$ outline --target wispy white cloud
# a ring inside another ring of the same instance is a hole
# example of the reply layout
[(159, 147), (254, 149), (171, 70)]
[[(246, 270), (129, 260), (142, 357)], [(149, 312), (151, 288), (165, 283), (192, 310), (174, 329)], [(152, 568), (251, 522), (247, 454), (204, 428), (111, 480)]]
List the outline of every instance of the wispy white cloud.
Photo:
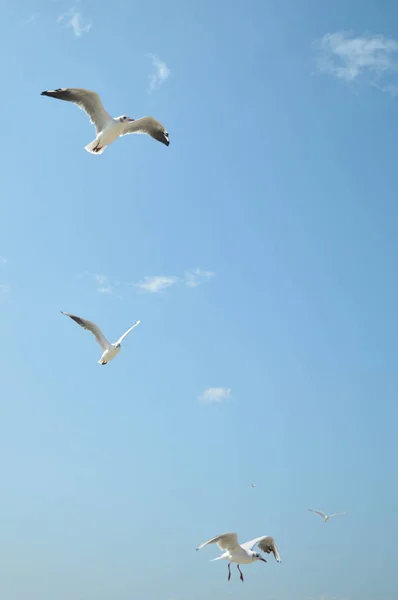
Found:
[(137, 283), (133, 284), (136, 288), (152, 293), (158, 293), (169, 287), (173, 286), (177, 282), (179, 278), (175, 276), (146, 276), (143, 280)]
[(104, 274), (98, 274), (87, 272), (77, 275), (78, 278), (85, 277), (91, 280), (94, 284), (97, 292), (101, 294), (112, 294), (115, 288), (120, 285), (120, 282), (112, 282), (108, 276)]
[(153, 70), (149, 77), (149, 93), (159, 88), (168, 78), (170, 74), (170, 70), (164, 61), (160, 60), (156, 55), (150, 54), (149, 56), (152, 61)]
[[(145, 276), (139, 281), (129, 283), (112, 280), (108, 275), (99, 273), (94, 273), (86, 271), (77, 275), (78, 278), (85, 278), (90, 281), (94, 286), (96, 291), (101, 294), (113, 294), (118, 286), (132, 286), (138, 291), (155, 294), (163, 291), (177, 284), (184, 285), (191, 288), (195, 288), (215, 276), (214, 272), (204, 270), (198, 267), (197, 268), (186, 270), (184, 276), (170, 275), (163, 275)], [(2, 264), (2, 260), (7, 261), (0, 256), (0, 265)]]
[(388, 84), (382, 85), (375, 82), (372, 82), (372, 86), (377, 88), (378, 89), (383, 92), (387, 92), (388, 93), (394, 98), (398, 96), (398, 84)]
[(92, 23), (83, 17), (81, 13), (77, 9), (73, 7), (68, 11), (60, 15), (57, 19), (57, 23), (63, 23), (67, 28), (71, 28), (75, 37), (80, 37), (84, 34), (88, 33), (92, 27)]
[(194, 269), (185, 272), (185, 282), (187, 286), (193, 288), (198, 286), (205, 281), (211, 279), (215, 274), (214, 272), (202, 270), (202, 269), (198, 267)]
[(398, 73), (398, 41), (381, 35), (374, 35), (366, 34), (356, 37), (350, 32), (343, 32), (326, 33), (317, 43), (319, 51), (317, 62), (319, 70), (332, 75), (347, 82), (353, 82), (360, 77), (370, 85), (374, 85), (383, 91), (396, 92), (396, 86), (391, 83), (376, 85), (385, 78)]
[(104, 275), (95, 274), (94, 273), (93, 278), (97, 285), (97, 291), (102, 294), (109, 294), (113, 293), (113, 288), (114, 290), (115, 285), (119, 285), (117, 283), (112, 285), (111, 284), (109, 280), (108, 276)]
[(199, 402), (206, 404), (214, 404), (221, 403), (230, 398), (231, 394), (231, 388), (219, 387), (212, 387), (205, 389), (203, 393), (199, 397)]
[(39, 13), (34, 13), (27, 18), (21, 21), (23, 25), (28, 25), (33, 23), (38, 19), (39, 15)]
[(201, 269), (202, 268), (196, 267), (198, 268), (186, 270), (184, 276), (170, 275), (145, 276), (141, 281), (131, 284), (135, 287), (140, 290), (152, 293), (158, 293), (174, 285), (179, 283), (191, 288), (197, 287), (201, 284), (215, 276), (215, 273)]

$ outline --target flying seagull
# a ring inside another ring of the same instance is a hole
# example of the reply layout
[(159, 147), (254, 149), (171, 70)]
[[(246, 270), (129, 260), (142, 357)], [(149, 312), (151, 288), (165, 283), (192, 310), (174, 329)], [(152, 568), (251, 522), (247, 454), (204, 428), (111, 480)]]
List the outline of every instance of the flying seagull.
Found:
[(168, 146), (169, 144), (169, 134), (161, 123), (152, 117), (146, 116), (136, 120), (125, 116), (113, 118), (106, 112), (99, 96), (96, 92), (84, 89), (76, 88), (60, 88), (55, 90), (43, 91), (42, 95), (74, 103), (86, 112), (90, 118), (91, 123), (95, 125), (96, 129), (96, 139), (84, 147), (87, 151), (93, 154), (102, 154), (107, 146), (116, 140), (119, 136), (123, 136), (129, 134), (146, 134)]
[(98, 363), (102, 365), (105, 365), (113, 359), (119, 353), (122, 342), (133, 329), (140, 324), (140, 320), (139, 320), (121, 336), (117, 342), (111, 343), (107, 340), (97, 325), (90, 321), (68, 313), (61, 311), (61, 313), (69, 317), (79, 325), (93, 334), (103, 351), (103, 353)]
[(260, 554), (253, 551), (254, 546), (257, 544), (260, 550), (268, 554), (272, 552), (277, 562), (281, 562), (280, 556), (273, 537), (269, 536), (262, 536), (241, 544), (238, 543), (237, 533), (225, 533), (209, 540), (197, 547), (196, 551), (209, 544), (216, 543), (220, 549), (225, 551), (222, 555), (212, 560), (212, 561), (224, 559), (229, 561), (228, 566), (228, 582), (231, 577), (230, 566), (231, 562), (237, 563), (237, 568), (240, 574), (240, 578), (243, 583), (244, 579), (240, 568), (239, 564), (249, 564), (256, 561), (260, 561), (267, 562)]
[(315, 513), (319, 515), (323, 518), (325, 523), (331, 518), (337, 516), (341, 516), (346, 514), (345, 512), (341, 513), (335, 513), (328, 515), (325, 514), (321, 511), (316, 510), (312, 509), (307, 509), (311, 512)]

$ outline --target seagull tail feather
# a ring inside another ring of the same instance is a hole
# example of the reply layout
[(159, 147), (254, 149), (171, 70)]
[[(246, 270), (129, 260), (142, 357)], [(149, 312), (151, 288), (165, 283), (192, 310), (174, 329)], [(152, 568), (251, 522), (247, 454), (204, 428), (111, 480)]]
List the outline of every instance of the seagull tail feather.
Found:
[(95, 154), (102, 154), (104, 151), (106, 147), (106, 145), (105, 145), (101, 147), (97, 139), (94, 140), (87, 145), (85, 146), (85, 150), (90, 153)]

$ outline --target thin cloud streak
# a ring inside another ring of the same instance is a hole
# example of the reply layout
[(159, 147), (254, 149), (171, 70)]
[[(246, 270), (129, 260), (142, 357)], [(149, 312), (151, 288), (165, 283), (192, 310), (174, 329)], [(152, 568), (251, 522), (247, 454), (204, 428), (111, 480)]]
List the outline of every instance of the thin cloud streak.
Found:
[(106, 275), (99, 275), (93, 274), (93, 278), (97, 285), (97, 291), (102, 294), (109, 294), (113, 293), (113, 286), (110, 284), (109, 279)]
[(38, 18), (40, 13), (34, 13), (26, 19), (25, 18), (22, 22), (23, 25), (28, 25), (34, 23)]
[(71, 8), (70, 10), (60, 15), (57, 19), (57, 23), (64, 23), (66, 28), (71, 28), (75, 37), (80, 37), (84, 34), (88, 33), (92, 27), (92, 23), (84, 19), (81, 13), (76, 10), (76, 8)]
[(198, 267), (194, 269), (185, 272), (185, 284), (189, 287), (193, 288), (198, 286), (202, 283), (214, 277), (215, 273), (214, 272), (202, 270), (202, 269)]
[(158, 293), (174, 285), (178, 281), (178, 277), (174, 276), (146, 276), (143, 280), (137, 283), (133, 284), (137, 289), (151, 293)]
[(186, 270), (183, 277), (175, 275), (166, 275), (144, 276), (140, 281), (127, 283), (129, 282), (112, 281), (108, 275), (99, 273), (94, 273), (86, 271), (77, 275), (78, 278), (85, 278), (91, 281), (94, 285), (97, 292), (104, 295), (109, 295), (113, 294), (116, 287), (122, 285), (126, 285), (134, 287), (138, 292), (142, 292), (154, 294), (160, 293), (169, 288), (178, 284), (191, 288), (195, 288), (214, 277), (215, 273), (198, 268)]
[(185, 271), (184, 276), (181, 277), (176, 275), (166, 275), (146, 276), (140, 281), (131, 284), (137, 289), (143, 291), (151, 293), (159, 293), (166, 289), (179, 283), (191, 288), (195, 288), (214, 277), (215, 273), (197, 267), (194, 269), (189, 269)]
[(152, 60), (153, 71), (149, 77), (149, 93), (157, 89), (167, 80), (170, 75), (170, 71), (168, 67), (164, 61), (160, 60), (156, 55), (150, 54), (149, 56)]
[(115, 287), (119, 286), (121, 282), (112, 282), (108, 276), (104, 274), (98, 274), (87, 272), (77, 275), (78, 279), (84, 277), (90, 279), (95, 284), (95, 288), (98, 293), (108, 295), (113, 294)]
[(199, 396), (199, 401), (203, 404), (219, 404), (225, 401), (231, 397), (231, 388), (219, 387), (211, 387), (206, 389), (205, 389), (201, 396)]
[(374, 35), (366, 34), (355, 37), (351, 32), (343, 32), (326, 33), (317, 43), (319, 51), (317, 59), (317, 64), (319, 71), (332, 75), (348, 83), (354, 82), (360, 78), (381, 90), (396, 94), (396, 85), (392, 83), (384, 84), (381, 80), (387, 76), (397, 75), (398, 69), (398, 41), (381, 35)]

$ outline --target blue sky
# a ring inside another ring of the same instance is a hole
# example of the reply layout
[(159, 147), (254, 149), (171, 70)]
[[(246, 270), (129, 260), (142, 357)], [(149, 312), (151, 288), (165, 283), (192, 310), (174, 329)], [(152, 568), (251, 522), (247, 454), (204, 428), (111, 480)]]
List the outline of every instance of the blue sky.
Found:
[[(397, 587), (396, 554), (398, 488), (396, 483), (397, 361), (397, 202), (398, 10), (393, 2), (364, 0), (321, 2), (317, 0), (164, 2), (7, 0), (1, 9), (2, 129), (1, 159), (0, 282), (2, 384), (0, 432), (0, 596), (9, 600), (132, 600), (197, 600), (207, 597), (262, 600), (394, 600)], [(83, 150), (95, 136), (86, 116), (74, 106), (39, 96), (42, 90), (69, 86), (97, 90), (111, 115), (154, 116), (164, 123), (172, 140), (168, 148), (144, 136), (125, 136), (96, 158)], [(276, 537), (283, 562), (246, 566), (242, 585), (234, 568), (228, 585), (226, 563), (208, 563), (219, 551), (213, 546), (196, 553), (196, 545), (224, 531), (237, 531), (242, 542), (266, 533)], [(113, 342), (139, 318), (142, 323), (125, 342), (118, 358), (104, 369), (97, 364), (101, 351), (89, 335), (59, 313), (61, 309), (96, 321)], [(324, 525), (308, 508), (347, 512), (347, 516)]]

